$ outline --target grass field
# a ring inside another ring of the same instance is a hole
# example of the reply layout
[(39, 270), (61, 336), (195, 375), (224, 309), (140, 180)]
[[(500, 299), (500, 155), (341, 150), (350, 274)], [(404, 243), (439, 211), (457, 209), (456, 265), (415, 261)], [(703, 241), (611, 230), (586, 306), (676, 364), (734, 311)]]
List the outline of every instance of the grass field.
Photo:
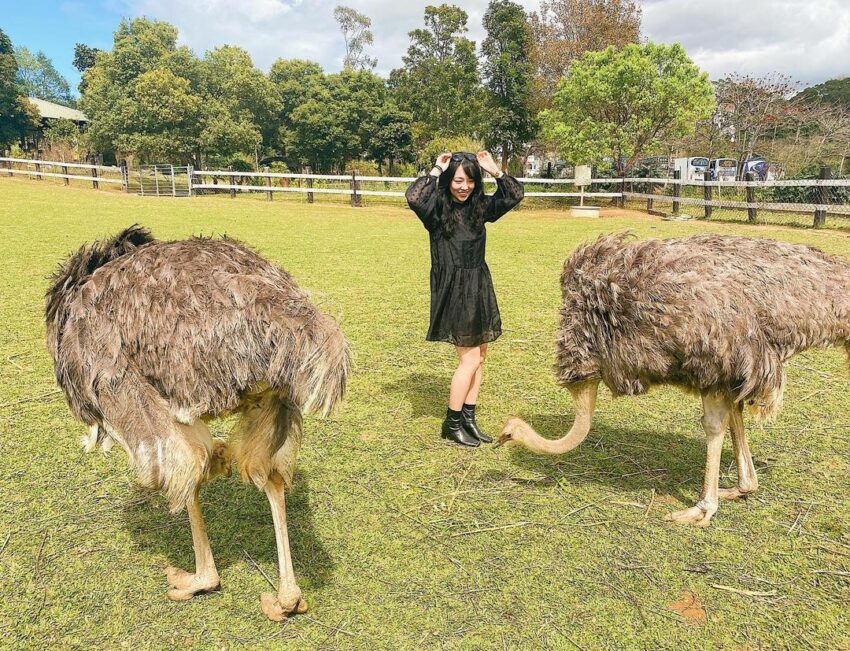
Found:
[[(182, 200), (146, 198), (0, 178), (0, 309), (3, 323), (0, 364), (0, 647), (25, 648), (538, 649), (850, 649), (850, 498), (850, 428), (847, 363), (839, 351), (812, 351), (791, 360), (784, 412), (770, 425), (747, 424), (762, 490), (744, 503), (724, 503), (707, 531), (668, 525), (664, 513), (692, 505), (701, 482), (705, 451), (698, 401), (669, 388), (616, 402), (603, 390), (590, 438), (571, 455), (547, 459), (514, 449), (462, 450), (442, 444), (437, 434), (455, 361), (450, 346), (424, 342), (428, 310), (428, 237), (412, 213), (390, 204), (356, 209), (337, 204), (210, 197)], [(161, 499), (136, 490), (122, 450), (84, 455), (78, 442), (84, 427), (73, 420), (55, 384), (43, 341), (42, 300), (49, 272), (73, 248), (135, 222), (148, 226), (161, 239), (224, 233), (245, 240), (290, 271), (322, 307), (339, 318), (353, 350), (355, 366), (346, 403), (326, 421), (308, 419), (295, 490), (288, 500), (295, 573), (310, 605), (309, 613), (275, 625), (261, 614), (258, 597), (277, 576), (274, 535), (266, 498), (234, 477), (207, 484), (201, 496), (223, 590), (180, 604), (166, 600), (165, 565), (193, 566), (187, 517), (169, 515)], [(668, 222), (630, 212), (595, 220), (570, 219), (564, 211), (519, 209), (490, 228), (488, 257), (507, 330), (490, 351), (479, 410), (483, 428), (495, 433), (508, 414), (524, 416), (548, 437), (560, 436), (573, 420), (569, 396), (554, 384), (551, 367), (561, 262), (576, 246), (600, 233), (631, 229), (641, 237), (669, 237), (711, 230), (810, 243), (850, 259), (850, 239), (845, 233), (696, 222)], [(727, 439), (720, 480), (729, 486), (735, 468)]]

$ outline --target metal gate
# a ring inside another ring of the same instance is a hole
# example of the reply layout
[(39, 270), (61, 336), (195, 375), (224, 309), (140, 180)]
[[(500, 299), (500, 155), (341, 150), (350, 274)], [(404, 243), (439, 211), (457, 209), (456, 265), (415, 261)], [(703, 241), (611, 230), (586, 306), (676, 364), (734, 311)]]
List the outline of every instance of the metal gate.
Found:
[(155, 196), (188, 197), (192, 194), (191, 184), (192, 166), (154, 165), (143, 165), (136, 169), (127, 169), (127, 191), (136, 193), (143, 196)]

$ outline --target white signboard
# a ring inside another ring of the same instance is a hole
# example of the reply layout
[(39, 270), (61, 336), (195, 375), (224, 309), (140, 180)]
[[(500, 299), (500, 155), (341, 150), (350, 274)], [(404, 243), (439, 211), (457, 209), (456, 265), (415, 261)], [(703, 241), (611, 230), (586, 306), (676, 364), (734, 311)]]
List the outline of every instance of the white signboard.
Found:
[(591, 184), (591, 167), (587, 165), (579, 165), (575, 167), (575, 184), (578, 186), (586, 186)]

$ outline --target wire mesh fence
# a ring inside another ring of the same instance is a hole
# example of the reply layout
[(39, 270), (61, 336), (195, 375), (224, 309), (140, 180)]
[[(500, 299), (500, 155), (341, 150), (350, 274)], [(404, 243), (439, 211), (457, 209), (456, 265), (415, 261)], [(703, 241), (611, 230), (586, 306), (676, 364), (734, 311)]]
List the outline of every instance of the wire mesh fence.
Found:
[(681, 181), (677, 179), (651, 178), (644, 179), (628, 178), (623, 181), (623, 194), (626, 206), (673, 218), (689, 218), (816, 226), (829, 226), (835, 228), (850, 228), (850, 179), (806, 179), (771, 181)]

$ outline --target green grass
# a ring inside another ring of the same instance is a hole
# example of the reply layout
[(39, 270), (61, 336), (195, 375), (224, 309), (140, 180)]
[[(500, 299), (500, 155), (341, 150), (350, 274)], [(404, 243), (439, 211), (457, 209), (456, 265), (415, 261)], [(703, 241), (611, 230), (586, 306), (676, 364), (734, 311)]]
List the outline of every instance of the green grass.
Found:
[[(667, 525), (663, 514), (692, 504), (701, 483), (705, 452), (698, 401), (670, 388), (643, 397), (613, 401), (603, 390), (591, 435), (573, 454), (549, 459), (510, 449), (466, 451), (443, 445), (437, 435), (455, 359), (450, 346), (424, 342), (428, 310), (427, 235), (413, 215), (398, 205), (373, 205), (359, 209), (324, 201), (207, 198), (154, 199), (0, 177), (0, 306), (3, 327), (0, 345), (0, 638), (5, 648), (58, 648), (539, 649), (660, 648), (683, 649), (850, 649), (850, 531), (847, 496), (850, 453), (847, 362), (838, 351), (812, 351), (791, 360), (784, 412), (769, 427), (747, 423), (762, 489), (747, 502), (723, 504), (707, 530)], [(164, 239), (223, 232), (249, 242), (291, 272), (325, 310), (340, 318), (356, 363), (346, 403), (324, 422), (308, 418), (295, 491), (287, 498), (296, 574), (311, 612), (277, 625), (264, 619), (257, 596), (269, 587), (254, 562), (276, 581), (276, 554), (269, 507), (263, 495), (232, 477), (205, 486), (202, 498), (223, 591), (179, 604), (166, 600), (165, 565), (193, 566), (192, 546), (186, 515), (170, 516), (162, 501), (136, 490), (122, 450), (84, 455), (78, 442), (84, 427), (73, 420), (54, 382), (43, 340), (42, 301), (47, 276), (70, 250), (136, 221)], [(488, 257), (507, 329), (488, 359), (479, 411), (483, 428), (494, 433), (509, 414), (524, 416), (548, 437), (560, 436), (573, 420), (570, 399), (553, 381), (551, 367), (561, 262), (578, 244), (600, 233), (632, 229), (641, 237), (669, 237), (711, 230), (811, 243), (850, 259), (850, 238), (835, 232), (698, 222), (668, 222), (636, 215), (579, 221), (558, 210), (518, 210), (490, 228)], [(686, 591), (695, 594), (707, 611), (705, 623), (687, 623), (668, 606)], [(721, 480), (729, 484), (734, 466), (727, 439)], [(717, 585), (769, 595), (753, 596), (712, 587)]]

